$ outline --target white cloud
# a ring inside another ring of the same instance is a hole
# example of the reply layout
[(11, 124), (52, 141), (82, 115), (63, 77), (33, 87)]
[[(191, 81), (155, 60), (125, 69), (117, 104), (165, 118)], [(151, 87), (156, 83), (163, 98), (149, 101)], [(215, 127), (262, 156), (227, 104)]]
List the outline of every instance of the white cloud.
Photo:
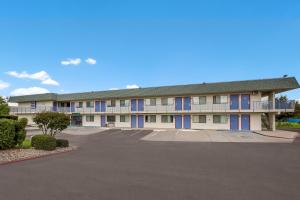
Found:
[(119, 90), (119, 88), (111, 88), (108, 90)]
[(20, 88), (13, 90), (10, 94), (13, 96), (28, 95), (32, 94), (36, 94), (49, 93), (49, 91), (47, 89), (38, 87), (31, 87), (27, 88)]
[(57, 86), (60, 84), (58, 82), (50, 78), (48, 79), (47, 79), (43, 81), (42, 80), (42, 84), (49, 85), (53, 85)]
[(60, 64), (65, 65), (79, 65), (81, 63), (81, 59), (79, 58), (71, 59), (73, 58), (69, 58), (60, 62), (62, 63)]
[(0, 80), (0, 90), (3, 89), (8, 88), (9, 87), (9, 83), (5, 82)]
[(10, 71), (6, 73), (9, 75), (18, 78), (25, 78), (37, 80), (40, 80), (42, 84), (49, 85), (53, 85), (57, 86), (60, 84), (57, 81), (53, 80), (50, 76), (46, 71), (42, 71), (31, 74), (28, 74), (28, 73), (24, 71), (24, 72), (19, 73), (15, 71)]
[(129, 89), (134, 89), (139, 88), (139, 86), (135, 84), (131, 84), (133, 85), (127, 85), (126, 88)]
[(96, 63), (97, 61), (96, 60), (92, 58), (89, 58), (85, 60), (85, 62), (91, 65), (97, 64)]

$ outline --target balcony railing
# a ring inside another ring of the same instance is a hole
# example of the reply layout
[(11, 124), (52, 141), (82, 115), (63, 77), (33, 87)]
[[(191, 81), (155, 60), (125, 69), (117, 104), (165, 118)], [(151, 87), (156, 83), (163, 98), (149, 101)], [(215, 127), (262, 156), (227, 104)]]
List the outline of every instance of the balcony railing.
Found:
[(106, 106), (105, 112), (97, 112), (94, 107), (90, 108), (85, 107), (81, 108), (67, 107), (55, 107), (41, 106), (36, 108), (24, 107), (10, 107), (10, 112), (13, 114), (17, 114), (36, 113), (48, 111), (54, 112), (75, 113), (105, 113), (109, 114), (118, 113), (165, 113), (198, 112), (240, 112), (263, 112), (278, 111), (293, 111), (295, 107), (295, 101), (281, 102), (276, 102), (275, 105), (271, 102), (267, 101), (257, 101), (251, 103), (249, 109), (230, 109), (230, 104), (205, 104), (201, 105), (197, 104), (191, 104), (191, 110), (176, 110), (174, 105), (158, 105), (152, 106), (148, 105), (144, 105), (143, 111), (131, 111), (131, 106), (118, 107), (120, 106), (110, 107)]

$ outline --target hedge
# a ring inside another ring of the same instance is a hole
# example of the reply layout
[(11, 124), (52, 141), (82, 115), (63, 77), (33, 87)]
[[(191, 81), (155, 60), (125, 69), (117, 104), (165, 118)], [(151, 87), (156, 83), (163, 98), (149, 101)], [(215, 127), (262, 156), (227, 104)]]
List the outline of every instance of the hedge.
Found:
[(12, 115), (0, 115), (0, 119), (5, 119), (18, 120), (18, 116)]
[(27, 123), (28, 122), (24, 120), (0, 119), (0, 149), (6, 149), (15, 147), (17, 145), (21, 145), (24, 140), (26, 137), (26, 133), (25, 128)]
[(69, 147), (69, 141), (64, 139), (56, 139), (56, 147)]
[(15, 123), (13, 120), (5, 119), (1, 119), (0, 122), (0, 149), (4, 149), (13, 148), (15, 145), (15, 139), (14, 141), (16, 134), (15, 127)]
[(32, 147), (34, 147), (36, 149), (47, 150), (51, 151), (56, 149), (56, 139), (53, 137), (52, 136), (43, 134), (44, 135), (36, 135), (32, 137), (31, 142)]

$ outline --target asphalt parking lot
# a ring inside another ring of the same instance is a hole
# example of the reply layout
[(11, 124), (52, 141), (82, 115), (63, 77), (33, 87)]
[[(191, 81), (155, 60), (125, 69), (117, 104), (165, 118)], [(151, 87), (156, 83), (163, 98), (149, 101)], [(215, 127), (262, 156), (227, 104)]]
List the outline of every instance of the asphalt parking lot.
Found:
[(0, 166), (0, 197), (5, 200), (26, 199), (30, 200), (69, 199), (73, 200), (96, 199), (148, 200), (169, 199), (175, 200), (192, 199), (226, 199), (230, 200), (257, 199), (300, 199), (300, 192), (299, 188), (300, 182), (300, 143), (214, 143), (145, 141), (140, 139), (149, 134), (151, 130), (118, 130), (113, 129), (90, 135), (63, 135), (73, 143), (80, 146), (78, 150), (68, 153)]

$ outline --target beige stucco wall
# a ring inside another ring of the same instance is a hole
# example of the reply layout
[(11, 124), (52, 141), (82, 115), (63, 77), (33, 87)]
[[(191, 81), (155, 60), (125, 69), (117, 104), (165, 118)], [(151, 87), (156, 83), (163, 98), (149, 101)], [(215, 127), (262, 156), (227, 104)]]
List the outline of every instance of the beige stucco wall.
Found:
[[(229, 116), (228, 114), (224, 114), (227, 116), (227, 123), (223, 124), (214, 124), (213, 121), (213, 114), (200, 114), (202, 115), (206, 115), (206, 123), (193, 123), (192, 119), (192, 115), (191, 118), (191, 128), (194, 129), (210, 129), (225, 130), (229, 130), (230, 128), (230, 123)], [(218, 115), (217, 113), (216, 115)]]

